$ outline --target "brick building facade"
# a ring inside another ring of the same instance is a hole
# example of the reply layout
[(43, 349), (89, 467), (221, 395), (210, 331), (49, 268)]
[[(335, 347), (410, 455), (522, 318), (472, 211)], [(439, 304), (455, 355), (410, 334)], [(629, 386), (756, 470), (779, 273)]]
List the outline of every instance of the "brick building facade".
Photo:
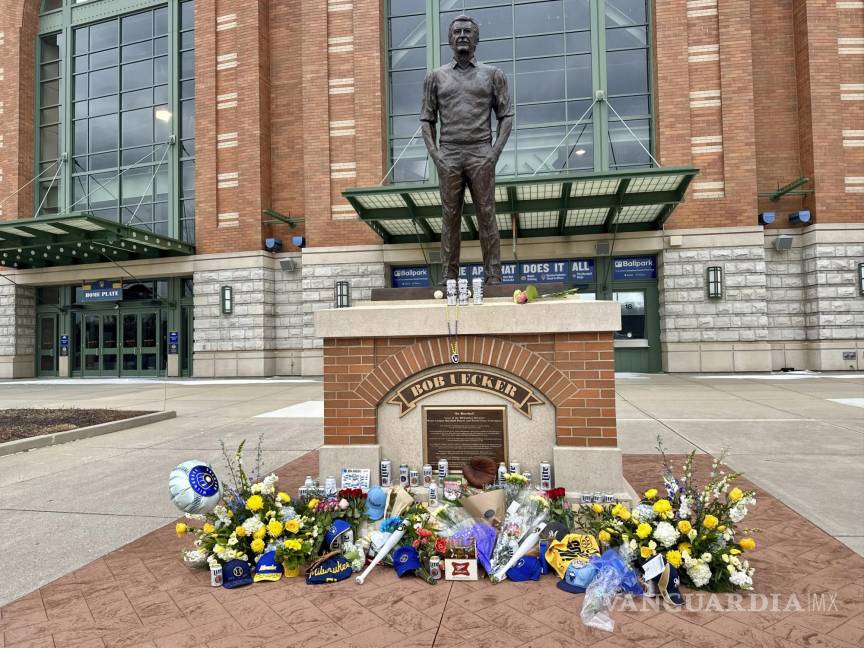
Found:
[[(122, 326), (77, 301), (75, 286), (101, 279), (152, 284), (147, 308), (158, 309), (155, 347), (143, 341), (147, 312), (140, 303), (118, 302), (121, 321), (127, 305), (138, 313), (136, 347), (157, 349), (155, 358), (136, 359), (134, 374), (163, 373), (169, 331), (182, 331), (180, 350), (188, 356), (175, 373), (199, 376), (322, 374), (324, 351), (312, 328), (312, 312), (333, 306), (336, 281), (349, 282), (352, 302), (368, 299), (372, 288), (391, 285), (394, 267), (423, 265), (437, 250), (435, 243), (387, 243), (361, 219), (343, 191), (391, 182), (388, 169), (400, 151), (392, 146), (388, 0), (305, 0), (295, 3), (236, 0), (194, 0), (194, 241), (194, 255), (93, 262), (45, 263), (7, 267), (0, 302), (0, 376), (123, 374), (123, 363), (105, 359), (106, 326)], [(850, 1), (666, 0), (647, 3), (650, 149), (663, 167), (692, 166), (699, 170), (684, 198), (658, 230), (521, 238), (516, 249), (502, 241), (503, 260), (592, 258), (596, 269), (586, 292), (609, 297), (633, 291), (606, 275), (598, 242), (611, 242), (611, 254), (655, 258), (656, 288), (655, 302), (643, 297), (644, 329), (657, 328), (656, 342), (647, 342), (659, 364), (640, 367), (677, 371), (768, 371), (788, 367), (819, 370), (864, 369), (864, 4)], [(0, 197), (3, 222), (33, 217), (43, 199), (30, 180), (41, 171), (40, 138), (40, 38), (55, 32), (65, 34), (68, 57), (60, 93), (72, 103), (71, 83), (83, 50), (68, 49), (80, 26), (150, 8), (180, 11), (178, 2), (0, 0)], [(723, 268), (723, 297), (707, 297), (706, 268)], [(624, 0), (584, 0), (590, 11), (629, 10)], [(73, 211), (71, 187), (63, 186), (54, 215)], [(478, 242), (463, 243), (463, 259), (479, 261)], [(462, 8), (459, 2), (435, 0), (431, 11)], [(60, 121), (60, 139), (72, 144), (71, 125)], [(801, 177), (808, 180), (784, 195), (771, 195)], [(70, 361), (62, 362), (60, 336), (67, 336)], [(88, 353), (91, 321), (100, 352)], [(282, 251), (267, 251), (265, 239), (280, 239)], [(808, 222), (790, 222), (788, 215), (807, 210)], [(763, 211), (778, 214), (773, 224), (759, 224)], [(232, 306), (225, 313), (223, 288), (231, 288)], [(63, 287), (55, 301), (51, 287)], [(175, 187), (166, 200), (178, 201)]]

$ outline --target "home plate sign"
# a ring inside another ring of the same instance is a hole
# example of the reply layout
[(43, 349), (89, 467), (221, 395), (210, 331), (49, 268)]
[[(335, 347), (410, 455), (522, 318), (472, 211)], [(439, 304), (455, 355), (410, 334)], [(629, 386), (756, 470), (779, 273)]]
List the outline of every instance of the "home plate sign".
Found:
[(414, 379), (400, 387), (391, 399), (386, 403), (400, 406), (400, 418), (412, 410), (420, 400), (440, 392), (457, 389), (472, 389), (493, 393), (509, 401), (524, 415), (531, 419), (531, 406), (545, 404), (532, 389), (499, 374), (484, 370), (466, 368), (458, 370), (443, 370)]

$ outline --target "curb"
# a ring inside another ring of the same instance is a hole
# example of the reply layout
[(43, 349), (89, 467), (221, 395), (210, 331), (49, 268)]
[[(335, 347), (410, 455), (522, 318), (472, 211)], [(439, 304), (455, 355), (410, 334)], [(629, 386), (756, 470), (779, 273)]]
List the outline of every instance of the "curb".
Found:
[(27, 438), (0, 443), (0, 456), (8, 455), (33, 449), (56, 445), (69, 442), (98, 436), (158, 422), (176, 417), (176, 411), (162, 411), (129, 418), (36, 437)]

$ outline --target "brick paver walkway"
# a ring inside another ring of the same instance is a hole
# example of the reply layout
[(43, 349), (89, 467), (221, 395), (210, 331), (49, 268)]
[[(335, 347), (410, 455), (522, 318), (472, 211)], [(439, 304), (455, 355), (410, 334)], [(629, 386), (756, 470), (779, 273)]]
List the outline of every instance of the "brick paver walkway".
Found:
[[(330, 585), (308, 586), (299, 578), (229, 590), (210, 587), (207, 572), (187, 570), (180, 561), (180, 549), (189, 542), (176, 538), (170, 524), (0, 609), (0, 648), (72, 647), (263, 648), (334, 646), (340, 648), (397, 646), (404, 648), (427, 646), (478, 648), (593, 646), (786, 648), (850, 648), (864, 645), (864, 560), (761, 490), (758, 503), (746, 522), (762, 529), (750, 562), (757, 568), (755, 593), (768, 595), (752, 601), (757, 609), (765, 604), (767, 611), (736, 611), (734, 604), (749, 608), (752, 599), (709, 598), (699, 593), (689, 593), (690, 611), (641, 610), (641, 601), (614, 611), (615, 633), (586, 629), (578, 619), (583, 597), (557, 590), (553, 576), (529, 583), (441, 583), (432, 587), (415, 578), (398, 579), (390, 568), (379, 567), (362, 587), (350, 580)], [(625, 458), (625, 473), (637, 490), (659, 485), (659, 457), (636, 454)], [(317, 454), (311, 453), (281, 469), (282, 486), (295, 491), (304, 475), (317, 473)], [(48, 546), (34, 553), (33, 560), (51, 560)], [(699, 468), (704, 471), (710, 458), (700, 457)], [(813, 601), (828, 609), (812, 609)]]

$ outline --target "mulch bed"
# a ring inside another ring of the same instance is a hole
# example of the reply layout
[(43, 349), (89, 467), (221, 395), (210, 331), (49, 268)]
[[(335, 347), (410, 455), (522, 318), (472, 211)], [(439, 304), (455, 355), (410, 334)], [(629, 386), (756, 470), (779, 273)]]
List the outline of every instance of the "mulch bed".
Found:
[(0, 443), (49, 434), (125, 419), (152, 413), (148, 411), (134, 411), (102, 409), (84, 409), (68, 408), (66, 409), (10, 409), (0, 410)]

